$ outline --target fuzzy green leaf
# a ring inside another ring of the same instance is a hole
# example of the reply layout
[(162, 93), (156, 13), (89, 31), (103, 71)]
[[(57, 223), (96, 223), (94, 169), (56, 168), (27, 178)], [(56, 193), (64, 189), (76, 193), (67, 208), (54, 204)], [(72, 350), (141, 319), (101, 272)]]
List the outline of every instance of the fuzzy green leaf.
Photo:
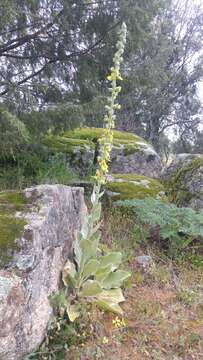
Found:
[(116, 289), (104, 290), (97, 296), (98, 301), (99, 300), (108, 300), (113, 303), (119, 303), (124, 301), (125, 299), (123, 295), (122, 290), (119, 288)]
[(95, 277), (97, 281), (102, 282), (112, 271), (112, 265), (110, 264), (104, 267), (101, 267), (101, 264), (99, 267), (96, 273), (95, 272)]
[(103, 268), (109, 265), (111, 265), (111, 270), (113, 271), (118, 268), (122, 261), (122, 254), (119, 252), (110, 252), (110, 253), (102, 257), (101, 256), (100, 264), (101, 268)]
[(91, 216), (92, 218), (92, 222), (94, 223), (100, 220), (101, 214), (101, 203), (96, 204), (94, 207), (93, 205), (92, 212)]
[(84, 239), (87, 239), (89, 232), (89, 219), (88, 215), (85, 219), (81, 229), (81, 234)]
[(123, 311), (121, 307), (117, 304), (119, 303), (114, 303), (107, 299), (105, 300), (99, 300), (95, 301), (95, 304), (100, 308), (104, 310), (105, 310), (115, 313), (119, 315), (123, 315)]
[(97, 230), (89, 239), (92, 243), (93, 241), (95, 245), (94, 245), (97, 249), (98, 247), (101, 236), (101, 234), (100, 230)]
[(123, 311), (119, 305), (118, 306), (119, 303), (124, 301), (125, 299), (123, 295), (122, 291), (119, 287), (118, 289), (104, 290), (99, 294), (97, 295), (97, 299), (95, 302), (99, 307), (105, 310), (108, 310), (121, 315), (123, 314)]
[(92, 259), (90, 260), (85, 264), (82, 276), (84, 277), (82, 278), (88, 278), (90, 276), (96, 275), (94, 274), (96, 273), (99, 266), (99, 262), (95, 259)]
[(79, 295), (79, 296), (84, 297), (92, 297), (96, 296), (102, 292), (102, 289), (99, 283), (100, 282), (98, 282), (94, 280), (87, 280), (84, 284), (82, 290)]
[(82, 256), (82, 250), (80, 246), (80, 243), (77, 239), (74, 243), (73, 247), (74, 249), (76, 264), (77, 262), (78, 267), (80, 267)]
[(118, 271), (112, 272), (104, 279), (102, 283), (102, 287), (106, 289), (118, 288), (124, 283), (122, 282), (131, 276), (131, 275), (129, 272), (121, 270), (116, 270)]
[(71, 305), (69, 303), (66, 309), (66, 311), (68, 315), (70, 321), (72, 322), (76, 321), (74, 320), (80, 316), (80, 312), (78, 310), (78, 306), (76, 305)]
[(84, 261), (85, 262), (92, 258), (94, 258), (96, 257), (97, 247), (96, 248), (95, 243), (89, 240), (82, 240), (80, 243), (81, 251), (82, 249), (82, 254)]
[(100, 222), (95, 226), (93, 227), (90, 234), (89, 235), (90, 239), (95, 233), (97, 233), (99, 229), (101, 226), (101, 222)]

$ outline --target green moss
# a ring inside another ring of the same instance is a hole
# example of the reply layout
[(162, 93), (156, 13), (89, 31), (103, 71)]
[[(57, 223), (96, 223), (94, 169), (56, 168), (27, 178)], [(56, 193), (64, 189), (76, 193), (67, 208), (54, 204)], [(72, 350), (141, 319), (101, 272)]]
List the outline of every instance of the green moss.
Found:
[(137, 199), (143, 199), (147, 197), (159, 197), (161, 192), (164, 192), (164, 188), (162, 184), (160, 184), (157, 180), (146, 177), (141, 175), (133, 174), (112, 174), (112, 179), (118, 181), (109, 181), (106, 185), (106, 189), (116, 194), (111, 196), (113, 200)]
[(192, 178), (193, 175), (199, 167), (203, 166), (203, 156), (200, 156), (190, 161), (190, 163), (182, 166), (171, 179), (167, 184), (167, 192), (171, 201), (175, 202), (177, 205), (188, 204), (192, 198), (197, 197), (197, 198), (202, 194), (198, 193), (194, 194), (189, 192), (185, 185), (186, 183), (186, 177), (188, 177), (188, 175)]
[(11, 252), (18, 249), (18, 245), (15, 241), (21, 234), (23, 230), (26, 223), (27, 222), (23, 219), (17, 219), (13, 216), (5, 214), (0, 214), (0, 267), (4, 266), (10, 258), (12, 254)]
[(139, 148), (145, 148), (149, 146), (146, 141), (140, 138), (136, 137), (137, 139), (133, 140), (135, 141), (123, 139), (114, 139), (113, 144), (116, 147), (123, 147), (124, 151), (124, 155), (127, 156), (133, 154), (138, 151), (141, 149)]
[(55, 151), (66, 153), (71, 153), (78, 147), (82, 150), (86, 151), (91, 149), (93, 150), (95, 149), (95, 145), (91, 141), (82, 139), (66, 138), (68, 137), (57, 135), (48, 135), (45, 139), (44, 137), (43, 143), (49, 147), (51, 149)]
[[(74, 130), (66, 132), (63, 135), (64, 137), (76, 139), (87, 139), (95, 142), (100, 138), (103, 133), (104, 129), (100, 128), (89, 127), (83, 128), (78, 128)], [(115, 130), (113, 131), (114, 135), (114, 140), (131, 141), (140, 141), (144, 142), (144, 140), (138, 136), (134, 134)]]
[[(100, 128), (87, 128), (80, 128), (66, 132), (61, 135), (48, 135), (43, 141), (43, 143), (53, 150), (68, 153), (73, 152), (78, 146), (80, 149), (80, 151), (94, 150), (99, 138), (102, 136), (104, 129)], [(147, 142), (143, 139), (136, 135), (131, 133), (114, 130), (113, 143), (115, 147), (123, 147), (125, 155), (130, 155), (137, 151), (141, 148), (149, 146)]]
[(17, 250), (18, 246), (15, 240), (20, 236), (23, 230), (26, 223), (25, 219), (21, 218), (15, 218), (15, 211), (21, 211), (25, 209), (28, 202), (22, 193), (11, 191), (9, 192), (1, 192), (0, 195), (0, 267), (4, 266), (10, 258), (13, 250)]
[[(131, 154), (140, 149), (140, 147), (148, 146), (147, 142), (145, 140), (138, 136), (134, 134), (126, 132), (114, 130), (113, 133), (113, 142), (114, 146), (119, 147), (123, 146), (124, 150), (124, 154), (127, 155)], [(100, 128), (90, 128), (86, 127), (88, 128), (82, 128), (76, 129), (72, 131), (69, 131), (63, 134), (64, 137), (75, 139), (81, 139), (86, 140), (84, 139), (94, 142), (95, 144), (102, 135), (104, 129)]]
[(28, 201), (22, 193), (13, 191), (8, 191), (10, 192), (0, 192), (0, 208), (5, 207), (8, 205), (11, 211), (11, 209), (12, 209), (16, 211), (21, 211), (28, 202)]
[(158, 181), (148, 177), (134, 173), (128, 173), (124, 174), (112, 174), (111, 176), (115, 179), (119, 179), (129, 181), (137, 181), (139, 182), (144, 180), (145, 181), (150, 183), (150, 184), (154, 183), (157, 184), (158, 182)]

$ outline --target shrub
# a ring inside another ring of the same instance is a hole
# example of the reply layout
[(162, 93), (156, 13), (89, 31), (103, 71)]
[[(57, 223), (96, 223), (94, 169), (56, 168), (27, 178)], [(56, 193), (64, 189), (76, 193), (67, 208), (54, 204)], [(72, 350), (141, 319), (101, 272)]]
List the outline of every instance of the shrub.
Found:
[(5, 160), (0, 161), (0, 190), (11, 189), (22, 189), (26, 187), (40, 184), (45, 183), (51, 184), (58, 183), (65, 184), (69, 184), (73, 181), (78, 180), (78, 175), (74, 173), (69, 169), (68, 169), (64, 155), (60, 153), (53, 155), (50, 154), (47, 148), (39, 144), (30, 144), (21, 148), (21, 150), (16, 154), (15, 158), (12, 158)]

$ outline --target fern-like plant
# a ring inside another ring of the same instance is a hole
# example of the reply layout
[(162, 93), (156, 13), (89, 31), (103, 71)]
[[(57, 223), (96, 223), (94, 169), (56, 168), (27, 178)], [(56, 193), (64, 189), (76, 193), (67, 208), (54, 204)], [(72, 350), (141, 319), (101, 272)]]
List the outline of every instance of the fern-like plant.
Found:
[(159, 199), (147, 198), (143, 200), (132, 200), (118, 201), (117, 205), (131, 209), (136, 214), (136, 219), (144, 225), (148, 225), (149, 229), (155, 226), (163, 243), (165, 248), (167, 248), (169, 255), (173, 257), (177, 257), (186, 250), (196, 241), (196, 247), (203, 247), (203, 211), (196, 211), (190, 208), (178, 208), (175, 204), (165, 203)]

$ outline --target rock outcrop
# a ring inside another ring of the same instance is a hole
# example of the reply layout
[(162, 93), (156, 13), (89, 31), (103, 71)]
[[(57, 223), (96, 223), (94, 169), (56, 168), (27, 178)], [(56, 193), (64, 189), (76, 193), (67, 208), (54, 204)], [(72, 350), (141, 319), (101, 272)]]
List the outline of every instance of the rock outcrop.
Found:
[(165, 169), (163, 173), (163, 177), (167, 185), (169, 196), (172, 201), (176, 203), (180, 206), (189, 206), (195, 209), (203, 209), (203, 155), (199, 154), (180, 154), (175, 158), (169, 166)]
[(69, 187), (61, 185), (42, 185), (25, 190), (22, 194), (12, 192), (0, 193), (0, 249), (1, 253), (0, 260), (0, 360), (23, 360), (24, 355), (34, 350), (42, 341), (45, 335), (48, 322), (52, 312), (48, 298), (53, 292), (58, 290), (61, 271), (67, 258), (70, 253), (72, 244), (74, 240), (76, 231), (80, 228), (86, 212), (82, 189)]
[[(162, 164), (160, 158), (151, 145), (147, 143), (144, 139), (134, 134), (114, 130), (113, 147), (111, 154), (110, 171), (113, 173), (135, 173), (155, 178), (159, 178), (162, 168)], [(97, 157), (99, 150), (99, 146), (98, 139), (102, 136), (103, 129), (99, 128), (81, 128), (66, 132), (61, 135), (49, 135), (44, 139), (44, 143), (54, 152), (61, 152), (65, 154), (69, 166), (80, 173), (80, 175), (86, 175), (95, 166)]]
[(107, 195), (113, 200), (141, 199), (149, 197), (159, 198), (166, 198), (164, 190), (164, 186), (157, 180), (141, 175), (133, 173), (128, 174), (112, 174), (108, 176), (108, 182), (104, 185), (107, 191)]

